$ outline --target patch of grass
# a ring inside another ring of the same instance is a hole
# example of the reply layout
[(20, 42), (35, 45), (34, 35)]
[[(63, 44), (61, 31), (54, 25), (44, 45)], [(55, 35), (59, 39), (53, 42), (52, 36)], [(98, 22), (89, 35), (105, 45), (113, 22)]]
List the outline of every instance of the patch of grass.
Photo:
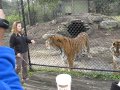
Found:
[(106, 80), (120, 80), (120, 73), (118, 74), (113, 74), (112, 72), (110, 73), (111, 72), (105, 73), (107, 72), (93, 71), (89, 72), (81, 71), (76, 71), (74, 70), (69, 72), (69, 71), (57, 68), (51, 68), (53, 69), (49, 68), (37, 68), (39, 69), (35, 69), (34, 72), (32, 71), (29, 72), (30, 77), (31, 76), (36, 73), (45, 73), (57, 75), (62, 73), (69, 74), (74, 77), (80, 77), (93, 79)]

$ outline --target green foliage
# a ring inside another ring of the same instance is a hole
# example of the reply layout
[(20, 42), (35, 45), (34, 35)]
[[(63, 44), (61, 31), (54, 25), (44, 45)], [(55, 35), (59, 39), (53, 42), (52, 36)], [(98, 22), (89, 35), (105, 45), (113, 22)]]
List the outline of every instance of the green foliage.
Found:
[(54, 74), (65, 73), (72, 75), (74, 77), (82, 77), (94, 79), (105, 80), (119, 80), (120, 78), (120, 73), (118, 74), (109, 73), (108, 71), (108, 73), (104, 72), (96, 72), (98, 71), (94, 72), (96, 71), (88, 72), (86, 72), (82, 71), (84, 72), (76, 71), (70, 71), (70, 72), (64, 69), (65, 70), (57, 68), (52, 68), (52, 69), (45, 67), (47, 68), (40, 68), (34, 69), (34, 72), (32, 72), (32, 75), (36, 73), (44, 73), (42, 72), (46, 73), (50, 73)]
[(48, 3), (52, 3), (50, 2), (56, 3), (60, 0), (38, 0), (39, 4)]
[[(111, 4), (114, 4), (115, 2), (120, 3), (120, 0), (95, 0), (94, 3), (95, 1), (96, 11), (97, 13), (106, 14), (104, 15), (109, 15), (113, 12), (112, 9), (114, 7), (111, 7)], [(120, 8), (119, 6), (118, 8)]]
[[(9, 9), (10, 7), (9, 2), (7, 1), (2, 1), (3, 7), (5, 9)], [(6, 8), (6, 6), (7, 6), (7, 7)]]
[(14, 21), (20, 21), (20, 19), (19, 15), (13, 15), (15, 14), (7, 16), (7, 19), (10, 23), (10, 27), (12, 25)]
[[(30, 25), (33, 25), (37, 22), (45, 22), (53, 19), (52, 15), (57, 6), (59, 2), (58, 1), (60, 0), (36, 0), (38, 1), (34, 1), (34, 3), (30, 1), (29, 3), (30, 3), (29, 8), (28, 5), (25, 6), (25, 16), (27, 17), (26, 20), (27, 22), (30, 21)], [(30, 11), (29, 13), (28, 9), (28, 7)]]

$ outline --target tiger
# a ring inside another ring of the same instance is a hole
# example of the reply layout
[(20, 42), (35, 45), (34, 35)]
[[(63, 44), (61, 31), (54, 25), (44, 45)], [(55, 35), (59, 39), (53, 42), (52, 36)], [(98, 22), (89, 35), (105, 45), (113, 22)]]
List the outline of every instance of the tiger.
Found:
[(113, 69), (120, 69), (120, 39), (116, 40), (112, 43), (112, 44), (110, 48), (111, 52), (112, 52), (113, 62)]
[(71, 67), (72, 69), (74, 65), (74, 61), (76, 57), (76, 56), (82, 54), (82, 52), (87, 53), (88, 57), (91, 58), (92, 58), (91, 54), (90, 53), (89, 41), (89, 37), (87, 33), (85, 32), (81, 32), (77, 37), (73, 38), (68, 37), (57, 34), (45, 34), (44, 33), (43, 38), (46, 39), (46, 43), (45, 43), (47, 48), (50, 49), (52, 46), (52, 48), (56, 48), (60, 50), (62, 53), (61, 55), (62, 59), (62, 60), (67, 61), (68, 65), (68, 67), (71, 71)]

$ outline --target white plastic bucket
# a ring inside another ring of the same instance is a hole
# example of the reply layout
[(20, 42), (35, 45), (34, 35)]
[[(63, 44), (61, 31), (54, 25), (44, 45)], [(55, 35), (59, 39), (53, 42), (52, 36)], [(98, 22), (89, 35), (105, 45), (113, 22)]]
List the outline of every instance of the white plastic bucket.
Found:
[(71, 76), (68, 74), (59, 74), (58, 76), (57, 74), (56, 81), (58, 90), (71, 90)]
[(120, 88), (120, 82), (119, 80), (118, 85)]

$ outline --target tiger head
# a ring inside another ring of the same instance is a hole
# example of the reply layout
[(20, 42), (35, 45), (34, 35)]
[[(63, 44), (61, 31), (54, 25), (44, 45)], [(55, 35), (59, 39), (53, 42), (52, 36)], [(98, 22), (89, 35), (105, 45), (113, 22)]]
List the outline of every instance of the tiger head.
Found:
[(113, 49), (113, 52), (116, 57), (120, 56), (120, 41), (119, 40), (115, 40), (117, 41), (114, 41), (112, 45)]
[(63, 47), (63, 43), (66, 41), (65, 37), (61, 36), (63, 35), (51, 34), (46, 34), (42, 36), (44, 37), (43, 38), (47, 41), (45, 41), (46, 46), (48, 49), (55, 48), (61, 49)]

